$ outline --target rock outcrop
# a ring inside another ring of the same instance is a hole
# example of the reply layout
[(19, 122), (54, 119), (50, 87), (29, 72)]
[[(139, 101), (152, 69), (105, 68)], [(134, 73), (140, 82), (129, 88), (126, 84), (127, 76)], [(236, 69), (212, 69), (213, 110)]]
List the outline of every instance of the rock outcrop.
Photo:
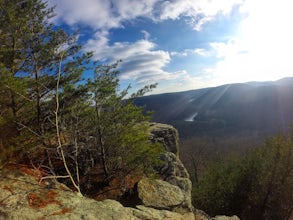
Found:
[(155, 123), (151, 123), (150, 126), (150, 141), (153, 142), (157, 142), (162, 143), (166, 151), (171, 152), (178, 156), (179, 152), (179, 146), (178, 142), (179, 138), (178, 132), (173, 126), (165, 124)]
[(194, 211), (191, 201), (191, 193), (192, 185), (187, 171), (178, 156), (179, 152), (178, 143), (178, 134), (176, 129), (169, 125), (152, 123), (150, 127), (151, 136), (150, 141), (162, 143), (167, 152), (161, 155), (162, 165), (156, 168), (161, 179), (155, 179), (143, 178), (137, 184), (137, 197), (139, 202), (135, 203), (134, 207), (125, 207), (117, 201), (108, 199), (102, 201), (98, 201), (88, 198), (79, 196), (64, 185), (50, 178), (40, 181), (44, 174), (39, 170), (31, 169), (25, 166), (15, 165), (0, 169), (0, 219), (74, 219), (80, 219), (111, 220), (115, 219), (126, 220), (160, 220), (164, 219), (175, 220), (240, 220), (235, 216), (230, 217), (222, 216), (218, 216), (211, 218), (203, 212)]
[[(184, 166), (179, 158), (179, 145), (178, 143), (179, 139), (177, 130), (173, 126), (164, 124), (156, 123), (150, 123), (150, 138), (151, 142), (157, 142), (161, 143), (164, 147), (166, 151), (165, 153), (161, 155), (161, 160), (163, 161), (163, 165), (158, 168), (158, 172), (163, 180), (160, 185), (159, 183), (148, 181), (148, 187), (150, 187), (150, 183), (157, 184), (151, 187), (160, 191), (164, 181), (165, 181), (165, 189), (171, 190), (173, 186), (175, 188), (178, 196), (177, 200), (179, 201), (182, 198), (180, 197), (183, 193), (184, 198), (182, 202), (176, 205), (168, 205), (167, 209), (179, 212), (188, 212), (194, 210), (191, 201), (191, 196), (192, 184), (189, 178), (188, 172)], [(139, 197), (143, 197), (143, 205), (150, 206), (146, 198), (145, 199), (146, 195), (142, 189), (145, 187), (139, 187), (139, 192), (138, 190)], [(159, 192), (151, 189), (148, 193), (147, 197), (152, 198), (156, 198)], [(166, 193), (171, 195), (168, 190)], [(141, 185), (145, 185), (142, 182)], [(171, 185), (172, 187), (166, 187)], [(146, 181), (143, 182), (146, 183)]]
[(161, 158), (163, 162), (163, 166), (161, 167), (159, 172), (165, 181), (180, 188), (184, 196), (184, 201), (181, 205), (177, 207), (180, 210), (184, 209), (187, 210), (193, 210), (193, 208), (191, 200), (191, 195), (192, 185), (191, 180), (190, 180), (188, 171), (186, 169), (179, 158), (174, 154), (170, 152), (165, 152), (161, 157)]
[(0, 170), (0, 220), (15, 219), (29, 220), (32, 219), (60, 219), (77, 220), (81, 219), (94, 220), (111, 220), (115, 219), (126, 220), (159, 220), (164, 219), (179, 220), (188, 219), (193, 220), (195, 215), (191, 212), (182, 214), (165, 210), (160, 210), (139, 205), (135, 208), (124, 207), (118, 202), (114, 200), (109, 200), (99, 201), (79, 196), (64, 185), (52, 179), (49, 179), (45, 181), (39, 182), (39, 178), (41, 174), (38, 170), (32, 170), (25, 167), (19, 167), (11, 169), (4, 169)]
[[(44, 181), (38, 181), (42, 173), (38, 170), (32, 170), (25, 167), (18, 167), (11, 169), (5, 169), (0, 170), (0, 220), (20, 219), (24, 220), (39, 219), (44, 219), (49, 220), (54, 219), (77, 220), (81, 219), (92, 220), (112, 220), (116, 219), (123, 220), (163, 220), (165, 219), (172, 220), (240, 220), (237, 216), (228, 217), (226, 216), (218, 216), (211, 218), (205, 214), (199, 213), (194, 215), (191, 211), (183, 214), (166, 210), (161, 210), (141, 205), (136, 206), (136, 208), (123, 207), (120, 203), (114, 200), (109, 200), (99, 201), (79, 196), (64, 185), (52, 179)], [(171, 203), (168, 202), (166, 206)]]

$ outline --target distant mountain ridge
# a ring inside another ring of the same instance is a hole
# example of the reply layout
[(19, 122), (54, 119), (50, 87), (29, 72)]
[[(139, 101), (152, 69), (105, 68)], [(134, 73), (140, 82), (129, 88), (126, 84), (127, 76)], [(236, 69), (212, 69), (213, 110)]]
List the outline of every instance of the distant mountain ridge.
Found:
[(146, 110), (154, 111), (153, 121), (157, 122), (173, 124), (179, 131), (180, 136), (184, 138), (199, 135), (224, 135), (230, 133), (243, 131), (256, 132), (262, 135), (270, 134), (279, 130), (285, 130), (293, 120), (293, 76), (276, 81), (262, 82), (254, 82), (230, 84), (209, 88), (181, 92), (153, 95), (139, 98), (134, 102), (138, 105), (146, 107)]

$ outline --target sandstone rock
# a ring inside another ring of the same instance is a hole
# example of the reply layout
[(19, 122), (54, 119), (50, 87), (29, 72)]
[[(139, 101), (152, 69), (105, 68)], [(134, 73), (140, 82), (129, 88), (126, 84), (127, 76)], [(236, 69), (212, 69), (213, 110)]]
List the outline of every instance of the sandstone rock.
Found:
[(205, 211), (200, 210), (196, 209), (198, 210), (195, 210), (194, 214), (195, 216), (195, 220), (241, 220), (235, 215), (230, 217), (230, 216), (219, 215), (214, 217), (211, 217), (204, 212)]
[(54, 219), (77, 220), (81, 219), (94, 220), (111, 220), (115, 219), (124, 220), (155, 220), (168, 219), (173, 220), (194, 219), (194, 216), (192, 212), (181, 214), (165, 210), (159, 210), (142, 206), (137, 206), (137, 208), (131, 208), (123, 207), (119, 202), (112, 200), (106, 200), (99, 202), (92, 199), (77, 196), (77, 194), (69, 190), (66, 186), (51, 179), (39, 183), (38, 171), (27, 169), (15, 170), (8, 170), (6, 169), (0, 170), (0, 220), (19, 219), (25, 220), (36, 219)]
[(184, 196), (184, 201), (180, 206), (180, 208), (186, 209), (190, 211), (194, 209), (193, 208), (191, 200), (191, 195), (192, 185), (188, 172), (178, 157), (174, 154), (170, 152), (166, 152), (160, 157), (163, 161), (163, 166), (159, 169), (159, 173), (165, 181), (169, 182), (173, 185), (177, 186), (181, 189)]
[(164, 219), (177, 220), (194, 220), (194, 214), (191, 212), (180, 214), (175, 212), (171, 212), (166, 210), (158, 210), (153, 208), (142, 206), (137, 206), (137, 209), (139, 210), (135, 210), (133, 214), (140, 219), (151, 220), (160, 220)]
[(162, 162), (163, 160), (163, 165), (160, 169), (159, 172), (162, 177), (176, 176), (179, 177), (185, 178), (189, 178), (189, 174), (185, 167), (181, 161), (175, 154), (170, 152), (165, 152), (161, 157)]
[(179, 206), (184, 202), (185, 198), (185, 197), (181, 189), (177, 186), (171, 184), (161, 180), (144, 178), (138, 182), (138, 197), (142, 200), (142, 204), (149, 207), (153, 207), (157, 208), (162, 209), (172, 210), (174, 207)]
[(235, 215), (230, 217), (228, 216), (220, 215), (222, 216), (216, 216), (210, 219), (213, 220), (241, 220)]
[(171, 152), (178, 156), (179, 152), (178, 136), (178, 132), (173, 126), (165, 124), (155, 123), (151, 123), (150, 126), (150, 138), (151, 142), (155, 143), (156, 142), (162, 143), (166, 151)]
[[(192, 205), (191, 194), (192, 187), (192, 183), (189, 178), (184, 178), (173, 176), (170, 177), (165, 180), (175, 186), (178, 186), (181, 190), (184, 196), (184, 200), (180, 206), (179, 206), (177, 210), (175, 207), (174, 211), (185, 212), (182, 210), (191, 211), (194, 209)], [(179, 211), (180, 210), (182, 211)]]
[(210, 220), (211, 219), (209, 215), (207, 215), (204, 211), (197, 209), (194, 211), (195, 216), (195, 220)]

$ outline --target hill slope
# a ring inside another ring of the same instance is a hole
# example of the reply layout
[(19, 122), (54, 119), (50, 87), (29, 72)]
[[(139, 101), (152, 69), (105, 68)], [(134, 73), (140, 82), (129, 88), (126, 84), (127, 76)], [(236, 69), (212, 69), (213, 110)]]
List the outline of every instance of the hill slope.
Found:
[(179, 131), (181, 138), (188, 138), (196, 136), (220, 136), (231, 135), (235, 133), (248, 132), (261, 136), (273, 133), (279, 130), (285, 130), (293, 120), (293, 77), (291, 78), (286, 78), (273, 82), (255, 82), (235, 84), (231, 84), (210, 88), (189, 91), (183, 92), (154, 95), (140, 98), (136, 100), (136, 105), (146, 106), (146, 110), (154, 110), (153, 121), (171, 124), (176, 127)]

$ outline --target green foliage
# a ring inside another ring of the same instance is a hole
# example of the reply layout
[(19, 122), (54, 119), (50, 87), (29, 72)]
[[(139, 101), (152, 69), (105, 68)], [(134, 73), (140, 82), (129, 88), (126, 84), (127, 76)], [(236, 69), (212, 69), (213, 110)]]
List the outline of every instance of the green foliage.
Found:
[[(78, 55), (81, 48), (76, 42), (75, 37), (68, 36), (63, 30), (55, 29), (49, 21), (53, 14), (53, 8), (47, 8), (47, 4), (39, 0), (30, 0), (26, 1), (14, 0), (12, 1), (0, 0), (0, 33), (1, 44), (0, 47), (0, 66), (1, 70), (0, 83), (0, 92), (1, 98), (0, 102), (1, 114), (1, 118), (5, 118), (5, 121), (2, 120), (0, 138), (3, 145), (25, 150), (30, 147), (38, 147), (50, 142), (54, 134), (54, 112), (55, 104), (54, 100), (58, 69), (60, 62), (60, 54), (62, 54), (62, 62), (60, 90), (66, 93), (66, 88), (73, 87), (80, 79), (82, 72), (85, 68), (82, 66), (90, 54)], [(68, 105), (62, 107), (69, 109)], [(9, 132), (4, 133), (4, 129)], [(15, 141), (15, 139), (20, 140), (24, 141)]]
[(244, 219), (288, 219), (293, 207), (293, 197), (292, 193), (293, 189), (293, 147), (292, 138), (282, 135), (266, 140), (264, 145), (248, 154), (242, 159), (217, 162), (211, 165), (204, 176), (200, 180), (198, 184), (194, 186), (193, 199), (195, 207), (205, 210), (211, 215), (222, 214), (232, 215), (235, 214)]
[[(118, 62), (112, 65), (99, 65), (91, 62), (92, 53), (83, 54), (75, 36), (69, 36), (65, 31), (56, 29), (49, 20), (53, 15), (53, 8), (47, 8), (47, 4), (40, 0), (0, 0), (0, 111), (0, 164), (7, 160), (16, 159), (16, 155), (21, 156), (25, 153), (30, 156), (40, 152), (46, 152), (46, 158), (28, 158), (34, 163), (38, 163), (50, 169), (53, 173), (63, 175), (64, 173), (60, 165), (60, 159), (64, 161), (60, 154), (60, 148), (64, 149), (65, 159), (74, 177), (79, 182), (79, 171), (83, 175), (98, 164), (102, 159), (105, 176), (109, 179), (116, 176), (124, 176), (134, 172), (145, 173), (152, 172), (152, 166), (158, 162), (158, 155), (161, 150), (160, 146), (149, 143), (148, 128), (149, 115), (144, 115), (142, 108), (136, 107), (133, 103), (134, 98), (143, 95), (153, 89), (155, 85), (146, 86), (127, 99), (129, 87), (120, 91), (117, 67)], [(86, 83), (81, 77), (85, 70), (94, 71), (93, 78)]]
[[(149, 138), (148, 131), (149, 127), (148, 123), (150, 116), (144, 116), (142, 112), (143, 109), (134, 105), (131, 99), (125, 99), (128, 93), (128, 88), (118, 93), (119, 86), (118, 73), (116, 69), (118, 63), (111, 65), (100, 65), (95, 70), (95, 75), (93, 80), (89, 80), (88, 85), (93, 95), (94, 105), (94, 110), (92, 113), (92, 122), (91, 126), (94, 132), (93, 134), (96, 139), (97, 147), (101, 153), (105, 175), (109, 177), (113, 175), (126, 175), (134, 171), (140, 171), (145, 172), (150, 170), (157, 161), (160, 148), (158, 145), (150, 144), (148, 140)], [(143, 95), (146, 88), (153, 88), (153, 86), (149, 86), (138, 92), (137, 95)], [(132, 95), (134, 98), (136, 95)]]

